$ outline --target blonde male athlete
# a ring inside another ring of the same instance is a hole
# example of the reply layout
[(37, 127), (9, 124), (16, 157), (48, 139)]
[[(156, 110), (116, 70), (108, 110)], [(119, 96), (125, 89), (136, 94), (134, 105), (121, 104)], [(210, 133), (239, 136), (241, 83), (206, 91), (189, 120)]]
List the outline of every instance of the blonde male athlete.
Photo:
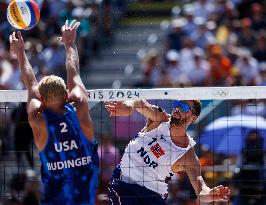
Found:
[(74, 20), (70, 25), (67, 20), (62, 29), (62, 36), (58, 39), (64, 44), (66, 52), (67, 88), (63, 79), (56, 76), (46, 76), (38, 83), (35, 77), (31, 66), (24, 51), (24, 41), (20, 31), (9, 36), (11, 53), (15, 55), (19, 63), (23, 81), (28, 90), (28, 100), (27, 109), (29, 122), (33, 131), (35, 143), (39, 152), (41, 163), (41, 176), (43, 184), (43, 190), (41, 204), (46, 205), (94, 205), (95, 201), (98, 173), (98, 158), (96, 145), (94, 142), (94, 134), (92, 122), (89, 113), (87, 93), (79, 74), (79, 60), (77, 50), (75, 45), (76, 31), (80, 23)]
[(166, 204), (165, 200), (168, 193), (168, 187), (166, 179), (181, 171), (186, 171), (189, 177), (191, 183), (200, 201), (208, 202), (224, 200), (228, 200), (230, 192), (229, 187), (218, 186), (211, 189), (205, 183), (201, 175), (201, 167), (198, 159), (195, 153), (194, 148), (195, 142), (186, 132), (188, 126), (197, 119), (201, 111), (201, 105), (200, 101), (175, 101), (173, 112), (169, 115), (161, 109), (155, 106), (151, 105), (146, 101), (107, 102), (106, 107), (112, 116), (130, 116), (135, 109), (137, 111), (148, 119), (146, 126), (141, 131), (136, 139), (130, 141), (126, 149), (119, 166), (114, 171), (109, 188), (109, 192), (110, 204), (115, 205), (145, 205), (149, 204), (156, 205), (162, 205)]

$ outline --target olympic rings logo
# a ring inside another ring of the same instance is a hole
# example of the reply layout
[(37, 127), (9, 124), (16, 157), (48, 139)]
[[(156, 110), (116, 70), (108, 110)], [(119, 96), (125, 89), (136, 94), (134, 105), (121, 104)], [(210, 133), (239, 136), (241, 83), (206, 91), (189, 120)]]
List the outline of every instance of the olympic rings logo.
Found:
[(229, 91), (227, 90), (221, 89), (217, 89), (219, 90), (214, 90), (213, 93), (214, 96), (226, 97), (229, 93)]

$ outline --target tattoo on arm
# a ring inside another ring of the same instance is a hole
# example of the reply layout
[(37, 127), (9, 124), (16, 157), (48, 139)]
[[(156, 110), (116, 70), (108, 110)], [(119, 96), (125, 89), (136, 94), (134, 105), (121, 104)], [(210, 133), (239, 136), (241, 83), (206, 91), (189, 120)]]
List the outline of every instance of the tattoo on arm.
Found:
[(28, 90), (29, 90), (35, 85), (37, 85), (37, 81), (31, 65), (30, 64), (25, 52), (20, 56), (18, 57), (19, 67), (20, 65), (21, 74), (23, 81)]

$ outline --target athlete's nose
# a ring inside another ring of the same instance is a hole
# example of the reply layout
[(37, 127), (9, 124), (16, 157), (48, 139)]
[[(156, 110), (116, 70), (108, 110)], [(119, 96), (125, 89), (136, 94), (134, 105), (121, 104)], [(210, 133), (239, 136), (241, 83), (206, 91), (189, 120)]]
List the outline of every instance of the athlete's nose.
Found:
[(180, 111), (180, 107), (176, 107), (174, 110), (174, 112), (175, 112), (179, 113)]

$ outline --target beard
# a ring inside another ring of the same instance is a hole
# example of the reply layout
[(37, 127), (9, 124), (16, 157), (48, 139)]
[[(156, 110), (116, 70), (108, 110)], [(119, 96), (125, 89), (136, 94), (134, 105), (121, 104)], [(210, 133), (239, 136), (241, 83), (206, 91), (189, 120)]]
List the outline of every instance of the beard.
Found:
[(177, 127), (179, 127), (185, 124), (186, 124), (186, 118), (183, 118), (183, 120), (179, 114), (177, 117), (172, 115), (170, 121), (170, 125)]

